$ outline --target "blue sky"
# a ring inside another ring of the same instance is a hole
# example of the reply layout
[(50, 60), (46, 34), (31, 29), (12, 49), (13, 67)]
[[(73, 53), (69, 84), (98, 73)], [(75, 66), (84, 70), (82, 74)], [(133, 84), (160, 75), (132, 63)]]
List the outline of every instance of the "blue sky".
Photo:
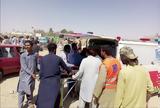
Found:
[(43, 29), (47, 32), (51, 26), (54, 31), (59, 31), (64, 28), (68, 30), (72, 30), (75, 32), (87, 33), (85, 32), (91, 31), (97, 34), (101, 34), (109, 36), (121, 36), (125, 38), (138, 38), (143, 36), (154, 35), (158, 32), (160, 35), (160, 0), (1, 0), (1, 32), (10, 32), (14, 30), (18, 30), (23, 32), (27, 32), (32, 31), (32, 25), (36, 29)]

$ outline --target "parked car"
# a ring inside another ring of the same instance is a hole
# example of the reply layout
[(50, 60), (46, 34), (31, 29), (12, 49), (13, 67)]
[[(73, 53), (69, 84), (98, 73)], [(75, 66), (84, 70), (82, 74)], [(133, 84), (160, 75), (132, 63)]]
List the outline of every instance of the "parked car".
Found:
[(19, 72), (20, 68), (20, 57), (21, 49), (23, 49), (19, 46), (13, 45), (0, 45), (0, 78), (1, 80), (3, 76), (9, 74)]

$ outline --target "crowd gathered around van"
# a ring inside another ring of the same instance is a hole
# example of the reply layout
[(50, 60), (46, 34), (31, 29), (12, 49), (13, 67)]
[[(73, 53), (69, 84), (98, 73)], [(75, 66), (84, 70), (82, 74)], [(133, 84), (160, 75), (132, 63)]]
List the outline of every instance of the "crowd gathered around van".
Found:
[[(73, 98), (77, 95), (76, 92), (78, 91), (79, 100), (78, 108), (85, 108), (87, 104), (91, 108), (147, 108), (147, 103), (150, 97), (154, 95), (160, 96), (160, 92), (153, 84), (147, 69), (143, 65), (139, 65), (138, 56), (134, 52), (132, 48), (125, 46), (121, 48), (119, 52), (120, 58), (116, 58), (115, 52), (115, 46), (109, 44), (101, 45), (97, 47), (93, 45), (89, 45), (86, 47), (82, 47), (82, 42), (78, 41), (63, 39), (57, 44), (52, 42), (53, 41), (48, 41), (47, 47), (49, 54), (39, 58), (37, 53), (40, 51), (40, 47), (36, 38), (32, 38), (26, 37), (20, 38), (14, 37), (10, 38), (4, 37), (4, 40), (2, 40), (1, 44), (12, 44), (21, 45), (25, 48), (25, 52), (20, 55), (20, 61), (21, 67), (19, 75), (19, 80), (17, 88), (18, 96), (18, 108), (23, 108), (24, 100), (26, 95), (28, 106), (34, 108), (34, 103), (36, 106), (36, 108), (60, 108), (61, 98), (61, 90), (60, 90), (62, 86), (61, 82), (63, 74), (67, 78), (68, 82), (72, 82), (67, 84), (68, 90), (73, 90), (69, 93)], [(33, 93), (35, 86), (35, 79), (37, 79), (37, 71), (39, 71), (38, 74), (40, 82), (36, 101), (37, 102), (33, 103)], [(80, 89), (78, 90), (74, 87), (76, 81), (80, 82)], [(36, 43), (37, 47), (34, 46)]]

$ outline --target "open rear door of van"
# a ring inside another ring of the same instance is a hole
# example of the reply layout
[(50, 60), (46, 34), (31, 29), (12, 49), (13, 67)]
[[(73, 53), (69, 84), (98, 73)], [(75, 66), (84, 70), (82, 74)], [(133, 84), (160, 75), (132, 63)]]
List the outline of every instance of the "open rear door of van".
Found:
[(98, 50), (99, 50), (98, 52), (100, 56), (100, 53), (100, 47), (106, 45), (108, 45), (112, 47), (113, 48), (113, 52), (112, 53), (115, 58), (116, 56), (117, 51), (118, 41), (116, 39), (112, 38), (103, 38), (97, 37), (99, 38), (95, 37), (97, 38), (91, 38), (87, 39), (87, 40), (86, 44), (87, 42), (86, 46), (89, 47), (90, 46), (96, 48)]

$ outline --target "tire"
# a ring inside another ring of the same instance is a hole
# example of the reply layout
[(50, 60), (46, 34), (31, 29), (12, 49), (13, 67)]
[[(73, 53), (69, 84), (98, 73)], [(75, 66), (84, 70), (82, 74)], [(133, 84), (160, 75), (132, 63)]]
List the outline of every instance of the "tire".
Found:
[(0, 72), (0, 81), (1, 81), (3, 76), (3, 72), (1, 70)]

